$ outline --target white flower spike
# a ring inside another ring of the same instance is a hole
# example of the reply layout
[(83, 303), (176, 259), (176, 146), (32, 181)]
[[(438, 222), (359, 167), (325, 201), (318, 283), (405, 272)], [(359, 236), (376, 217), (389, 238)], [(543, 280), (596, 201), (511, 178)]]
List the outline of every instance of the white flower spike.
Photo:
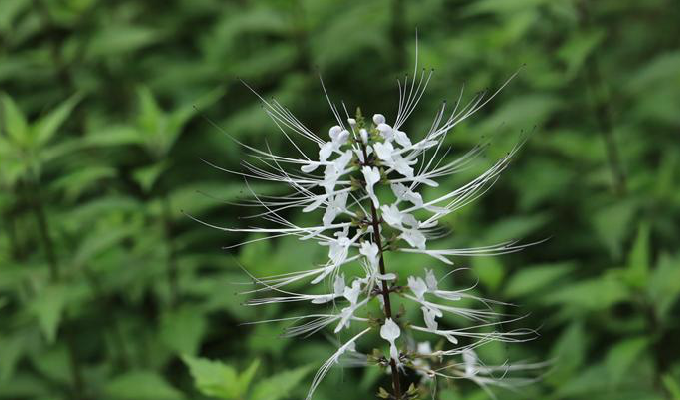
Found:
[[(477, 146), (458, 159), (449, 160), (447, 151), (441, 152), (448, 133), (495, 97), (498, 91), (485, 98), (483, 93), (464, 105), (459, 97), (450, 112), (442, 105), (429, 131), (419, 136), (407, 133), (404, 125), (424, 93), (432, 74), (418, 71), (417, 62), (414, 75), (399, 82), (399, 99), (394, 120), (376, 112), (368, 122), (357, 109), (356, 116), (341, 115), (322, 86), (335, 121), (328, 130), (328, 142), (301, 123), (289, 110), (274, 100), (269, 101), (258, 95), (267, 113), (293, 146), (293, 155), (277, 155), (269, 148), (261, 150), (234, 140), (252, 154), (254, 161), (243, 161), (244, 172), (219, 169), (244, 177), (253, 197), (243, 205), (261, 207), (257, 215), (271, 225), (264, 227), (221, 227), (197, 220), (206, 225), (227, 232), (261, 236), (246, 239), (237, 245), (284, 236), (293, 236), (328, 247), (326, 261), (308, 268), (266, 277), (251, 277), (257, 287), (243, 292), (250, 295), (275, 291), (275, 296), (248, 299), (245, 305), (305, 301), (324, 310), (306, 315), (257, 322), (289, 321), (294, 324), (285, 329), (284, 336), (308, 336), (332, 325), (339, 337), (359, 325), (361, 330), (338, 348), (317, 373), (307, 396), (309, 400), (330, 368), (335, 365), (363, 363), (390, 370), (392, 382), (392, 398), (402, 400), (410, 397), (400, 388), (405, 378), (401, 373), (408, 367), (424, 380), (467, 378), (486, 389), (491, 385), (506, 387), (521, 381), (497, 378), (507, 372), (540, 368), (540, 364), (525, 364), (517, 366), (491, 367), (483, 365), (472, 349), (493, 341), (510, 343), (527, 341), (534, 333), (530, 330), (494, 331), (506, 321), (488, 305), (506, 306), (471, 294), (472, 288), (444, 290), (432, 270), (426, 268), (421, 276), (407, 276), (405, 282), (386, 266), (384, 254), (390, 252), (396, 257), (403, 253), (425, 254), (444, 264), (453, 264), (451, 257), (506, 254), (522, 250), (529, 245), (511, 241), (489, 246), (449, 249), (438, 248), (436, 241), (445, 231), (442, 218), (474, 201), (494, 184), (521, 147), (521, 143), (477, 177), (457, 188), (447, 191), (428, 192), (427, 187), (438, 187), (437, 179), (457, 173), (479, 156), (486, 146)], [(280, 196), (258, 196), (247, 183), (250, 178), (289, 185), (291, 193)], [(363, 355), (360, 339), (371, 332), (389, 342), (389, 355)], [(420, 342), (414, 349), (414, 333), (444, 338), (449, 347), (433, 351), (430, 342)], [(288, 219), (297, 210), (307, 213), (319, 212), (317, 222), (302, 226)], [(420, 309), (422, 317), (411, 321), (398, 310), (399, 303), (412, 302)], [(315, 284), (314, 294), (297, 293), (285, 289), (289, 284)], [(295, 139), (310, 141), (315, 154), (307, 154)], [(370, 302), (378, 303), (383, 315), (370, 315), (367, 308)], [(462, 305), (461, 298), (481, 304), (480, 309)], [(361, 274), (352, 274), (351, 264), (361, 266)], [(297, 266), (302, 260), (291, 254), (291, 266)], [(445, 357), (458, 358), (458, 362), (443, 361)], [(448, 326), (452, 320), (460, 321), (460, 325)], [(443, 318), (445, 314), (456, 317), (452, 319)]]

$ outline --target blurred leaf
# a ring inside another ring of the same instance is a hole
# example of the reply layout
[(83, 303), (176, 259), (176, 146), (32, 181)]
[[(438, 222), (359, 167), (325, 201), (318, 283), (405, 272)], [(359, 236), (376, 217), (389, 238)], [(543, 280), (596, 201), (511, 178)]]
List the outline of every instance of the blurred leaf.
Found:
[(680, 84), (677, 72), (680, 68), (680, 51), (671, 51), (673, 52), (662, 53), (657, 55), (648, 62), (644, 67), (637, 70), (635, 75), (627, 82), (627, 90), (634, 92), (648, 91), (650, 86), (661, 85), (666, 85), (673, 82)]
[(650, 268), (649, 239), (650, 232), (648, 224), (642, 223), (638, 229), (637, 236), (629, 253), (628, 258), (627, 267), (625, 273), (626, 279), (631, 286), (640, 288), (646, 286)]
[(0, 126), (17, 145), (25, 144), (28, 139), (28, 124), (24, 115), (10, 96), (6, 94), (0, 94), (0, 103), (2, 106), (0, 116), (2, 116), (2, 123)]
[(54, 347), (37, 352), (31, 355), (32, 362), (36, 369), (42, 374), (50, 379), (51, 381), (66, 385), (71, 385), (72, 374), (68, 350), (63, 343), (57, 343)]
[(662, 378), (663, 384), (666, 389), (671, 395), (673, 400), (680, 400), (680, 384), (669, 374), (665, 374)]
[(98, 254), (116, 247), (121, 241), (135, 233), (137, 231), (132, 227), (126, 225), (124, 226), (107, 227), (107, 228), (92, 232), (93, 234), (88, 236), (82, 240), (73, 257), (73, 265), (77, 267), (81, 267), (93, 261)]
[(179, 391), (165, 381), (161, 376), (154, 372), (138, 370), (140, 371), (130, 371), (116, 377), (107, 383), (104, 388), (104, 392), (108, 398), (119, 400), (180, 400), (185, 398)]
[(658, 261), (656, 266), (652, 272), (647, 288), (647, 292), (653, 306), (657, 315), (661, 320), (665, 320), (669, 316), (669, 312), (677, 301), (680, 294), (680, 260), (678, 256), (673, 257), (667, 254), (662, 254)]
[(59, 191), (63, 191), (66, 198), (71, 201), (76, 199), (89, 189), (93, 187), (102, 180), (108, 178), (114, 178), (116, 175), (116, 169), (106, 166), (90, 166), (87, 168), (79, 168), (71, 172), (64, 174), (52, 183), (52, 189)]
[(34, 127), (38, 144), (38, 146), (42, 146), (48, 143), (57, 130), (69, 116), (73, 109), (82, 98), (81, 94), (75, 94), (55, 108), (36, 122)]
[(609, 205), (597, 211), (594, 216), (593, 221), (598, 234), (603, 242), (607, 244), (614, 259), (620, 258), (622, 242), (628, 232), (630, 222), (637, 208), (635, 203), (629, 201), (625, 202), (620, 202)]
[(558, 288), (545, 296), (545, 301), (549, 304), (559, 304), (568, 310), (573, 309), (583, 312), (592, 312), (606, 309), (618, 302), (627, 298), (628, 292), (627, 288), (618, 280), (612, 276), (604, 276), (581, 281)]
[(622, 382), (623, 378), (630, 375), (629, 370), (634, 363), (639, 363), (642, 355), (649, 343), (648, 338), (634, 338), (622, 340), (614, 345), (608, 352), (606, 361), (607, 369), (611, 376), (611, 384), (616, 385)]
[(194, 307), (184, 306), (176, 310), (172, 310), (164, 314), (161, 319), (160, 326), (160, 338), (167, 346), (180, 355), (193, 356), (198, 353), (201, 341), (206, 329), (206, 321), (204, 316), (200, 310)]
[(244, 393), (246, 393), (250, 387), (250, 385), (260, 364), (260, 360), (256, 358), (251, 364), (238, 378), (238, 384)]
[(472, 260), (473, 269), (476, 276), (479, 277), (481, 283), (485, 285), (490, 291), (496, 291), (502, 282), (505, 275), (504, 269), (498, 257), (488, 257), (474, 257)]
[(485, 240), (485, 244), (501, 242), (512, 239), (522, 239), (529, 235), (548, 221), (548, 214), (533, 214), (535, 215), (515, 216), (499, 220), (490, 227), (486, 229)]
[(95, 35), (89, 38), (87, 49), (88, 56), (95, 58), (105, 56), (114, 56), (123, 53), (130, 53), (145, 47), (159, 40), (160, 36), (159, 32), (153, 29), (142, 26), (129, 25), (118, 23), (96, 31)]
[(257, 383), (254, 388), (251, 396), (251, 400), (277, 400), (286, 398), (293, 389), (297, 387), (301, 380), (311, 371), (311, 367), (307, 366), (284, 372), (268, 378)]
[(41, 329), (48, 343), (53, 343), (56, 336), (57, 329), (59, 325), (64, 307), (67, 299), (66, 288), (60, 285), (52, 284), (41, 289), (32, 304), (32, 311), (36, 314)]
[(4, 384), (13, 378), (16, 366), (24, 351), (25, 341), (25, 337), (20, 334), (12, 336), (0, 336), (0, 384)]
[(587, 399), (589, 393), (597, 392), (602, 390), (602, 383), (608, 381), (608, 376), (606, 368), (602, 365), (596, 365), (592, 366), (588, 366), (582, 370), (580, 372), (576, 377), (567, 381), (557, 389), (557, 393), (560, 398), (573, 398), (583, 396)]
[(490, 13), (503, 14), (515, 12), (528, 8), (536, 7), (550, 0), (479, 0), (467, 7), (466, 14), (473, 15), (484, 13)]
[(221, 362), (198, 358), (185, 355), (181, 358), (189, 368), (191, 374), (194, 379), (196, 388), (204, 395), (224, 399), (236, 399), (245, 394), (245, 390), (238, 383), (238, 376), (236, 371), (233, 367), (226, 365)]
[(505, 289), (505, 295), (509, 297), (519, 297), (528, 296), (540, 290), (554, 290), (555, 287), (565, 285), (564, 279), (575, 267), (573, 263), (558, 263), (554, 264), (547, 264), (527, 267), (521, 269), (514, 274), (509, 281)]
[(5, 32), (9, 30), (13, 23), (15, 18), (23, 12), (26, 8), (30, 7), (30, 0), (6, 0), (1, 2), (0, 3), (0, 32)]
[(134, 171), (133, 177), (142, 188), (146, 192), (150, 192), (158, 178), (166, 171), (169, 166), (168, 162), (164, 161), (160, 161), (152, 164), (148, 166), (140, 168)]
[(605, 37), (605, 31), (601, 29), (590, 31), (576, 31), (559, 50), (558, 55), (567, 65), (567, 74), (572, 76), (578, 72), (591, 53), (598, 47)]
[(219, 87), (203, 95), (190, 104), (180, 107), (169, 115), (168, 120), (168, 134), (172, 136), (168, 140), (170, 148), (176, 141), (185, 124), (195, 115), (213, 104), (223, 96), (225, 92), (224, 88)]

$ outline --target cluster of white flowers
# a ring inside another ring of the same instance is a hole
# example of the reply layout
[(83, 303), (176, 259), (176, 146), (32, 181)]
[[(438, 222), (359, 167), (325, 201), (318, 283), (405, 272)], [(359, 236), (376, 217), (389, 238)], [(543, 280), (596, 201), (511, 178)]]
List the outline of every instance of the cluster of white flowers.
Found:
[[(292, 145), (298, 156), (280, 156), (242, 144), (252, 152), (258, 163), (244, 162), (246, 172), (233, 172), (247, 177), (287, 183), (295, 192), (281, 197), (261, 197), (254, 193), (252, 203), (265, 209), (259, 216), (279, 226), (270, 228), (216, 228), (231, 232), (264, 233), (270, 238), (288, 235), (298, 236), (302, 240), (313, 240), (328, 248), (327, 262), (310, 269), (255, 279), (259, 287), (246, 293), (274, 291), (278, 296), (250, 300), (247, 304), (254, 305), (295, 301), (309, 301), (314, 304), (332, 305), (329, 312), (279, 319), (296, 321), (284, 334), (291, 336), (312, 334), (334, 323), (336, 333), (362, 325), (362, 330), (342, 344), (316, 375), (308, 399), (330, 368), (344, 355), (357, 353), (355, 342), (366, 333), (379, 331), (379, 336), (389, 344), (389, 354), (374, 362), (387, 368), (393, 376), (395, 397), (400, 397), (398, 372), (404, 368), (413, 368), (425, 377), (468, 378), (485, 387), (491, 384), (506, 385), (494, 374), (528, 366), (481, 367), (473, 349), (490, 341), (516, 342), (525, 340), (533, 332), (528, 330), (500, 332), (493, 329), (503, 321), (486, 300), (472, 295), (471, 288), (456, 291), (442, 290), (433, 271), (426, 268), (423, 276), (409, 276), (402, 282), (394, 271), (386, 271), (383, 256), (384, 251), (422, 253), (446, 264), (452, 264), (451, 256), (495, 255), (518, 251), (527, 246), (511, 241), (485, 247), (438, 249), (430, 245), (441, 230), (438, 225), (441, 218), (459, 209), (483, 194), (496, 180), (518, 150), (520, 144), (480, 175), (458, 188), (430, 199), (424, 199), (418, 189), (422, 186), (438, 187), (436, 179), (456, 173), (481, 154), (484, 146), (477, 146), (458, 159), (449, 160), (440, 150), (448, 132), (477, 111), (495, 96), (498, 91), (487, 98), (482, 93), (464, 106), (461, 102), (462, 93), (449, 113), (446, 103), (439, 109), (430, 128), (420, 139), (407, 135), (401, 128), (423, 94), (431, 75), (423, 71), (413, 79), (400, 82), (398, 112), (392, 126), (382, 114), (376, 114), (367, 122), (359, 113), (351, 118), (343, 104), (344, 118), (326, 95), (337, 124), (328, 129), (328, 140), (323, 140), (300, 122), (291, 112), (276, 101), (261, 99), (266, 111)], [(321, 225), (299, 226), (285, 218), (282, 212), (296, 207), (306, 214), (322, 208), (324, 212)], [(433, 351), (429, 342), (421, 342), (415, 349), (408, 345), (414, 332), (425, 332), (439, 336), (455, 347)], [(406, 320), (405, 315), (397, 315), (389, 299), (415, 302), (422, 312), (422, 323)], [(321, 294), (308, 294), (291, 292), (281, 287), (307, 279), (315, 285), (325, 281), (332, 292)], [(448, 329), (441, 327), (445, 312), (472, 322), (470, 326)], [(318, 145), (318, 155), (310, 157), (291, 136), (291, 132)], [(371, 300), (379, 302), (384, 316), (372, 319), (364, 310)], [(364, 274), (347, 279), (343, 268), (350, 263), (360, 263)], [(485, 305), (479, 309), (457, 306), (461, 299), (473, 300)], [(461, 356), (463, 363), (442, 364), (444, 356)], [(438, 368), (429, 367), (436, 361)]]

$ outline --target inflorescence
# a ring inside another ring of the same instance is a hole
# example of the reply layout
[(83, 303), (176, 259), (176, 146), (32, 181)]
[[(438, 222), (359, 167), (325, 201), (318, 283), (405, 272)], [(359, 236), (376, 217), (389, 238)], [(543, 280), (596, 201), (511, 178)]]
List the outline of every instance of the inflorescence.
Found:
[[(359, 111), (351, 118), (343, 104), (344, 118), (325, 94), (337, 123), (328, 130), (329, 140), (324, 140), (305, 126), (287, 109), (275, 100), (260, 98), (266, 111), (292, 146), (295, 155), (278, 155), (238, 142), (253, 154), (256, 162), (243, 161), (245, 172), (229, 171), (246, 177), (289, 184), (294, 193), (278, 197), (256, 195), (249, 204), (264, 208), (258, 216), (279, 226), (272, 228), (230, 228), (211, 226), (229, 232), (264, 233), (269, 238), (291, 235), (328, 247), (328, 261), (310, 269), (254, 279), (259, 287), (245, 293), (275, 292), (275, 296), (249, 300), (246, 304), (255, 305), (306, 300), (326, 310), (318, 313), (274, 320), (293, 320), (294, 325), (286, 329), (285, 336), (311, 335), (330, 325), (335, 333), (359, 327), (318, 370), (308, 394), (309, 400), (331, 366), (342, 362), (348, 365), (379, 365), (392, 375), (392, 394), (381, 388), (377, 396), (400, 400), (417, 396), (414, 386), (402, 391), (399, 375), (406, 369), (412, 369), (425, 380), (441, 378), (471, 380), (487, 390), (490, 385), (508, 387), (532, 381), (527, 378), (510, 378), (513, 371), (539, 368), (543, 364), (529, 364), (489, 366), (482, 363), (475, 352), (476, 348), (492, 341), (519, 342), (531, 339), (535, 332), (527, 328), (503, 333), (496, 328), (509, 320), (492, 309), (493, 304), (504, 304), (475, 296), (470, 289), (448, 290), (440, 287), (441, 280), (431, 269), (424, 269), (420, 276), (409, 276), (404, 280), (385, 266), (384, 252), (422, 253), (450, 266), (452, 256), (497, 255), (519, 251), (529, 245), (511, 241), (483, 247), (440, 249), (430, 247), (430, 242), (442, 236), (439, 220), (475, 200), (491, 187), (521, 147), (521, 142), (483, 173), (462, 186), (432, 199), (426, 199), (418, 192), (423, 186), (438, 187), (437, 179), (459, 172), (482, 153), (486, 145), (478, 145), (461, 157), (450, 161), (442, 147), (448, 133), (490, 101), (509, 81), (487, 98), (483, 92), (466, 104), (461, 104), (462, 91), (450, 112), (443, 103), (426, 134), (417, 140), (401, 130), (422, 96), (433, 73), (423, 71), (400, 82), (397, 117), (390, 126), (383, 115), (375, 114), (368, 122)], [(298, 207), (305, 213), (323, 211), (322, 221), (316, 226), (299, 226), (282, 216), (283, 212)], [(370, 333), (378, 335), (390, 346), (386, 355), (380, 351), (364, 354), (357, 350), (358, 339)], [(292, 292), (283, 287), (304, 281), (317, 285), (326, 281), (327, 293), (309, 294)], [(419, 320), (408, 320), (395, 307), (395, 300), (416, 303), (423, 315)], [(318, 145), (318, 156), (309, 157), (291, 136), (291, 132)], [(465, 326), (451, 329), (440, 325), (441, 318), (448, 313), (470, 322)], [(412, 336), (417, 332), (424, 332), (440, 339), (435, 349), (430, 341), (416, 342)], [(348, 276), (345, 265), (360, 264), (362, 273), (356, 276)], [(377, 302), (382, 313), (378, 318), (367, 312), (370, 302)], [(478, 303), (482, 307), (472, 308), (459, 305), (464, 304)]]

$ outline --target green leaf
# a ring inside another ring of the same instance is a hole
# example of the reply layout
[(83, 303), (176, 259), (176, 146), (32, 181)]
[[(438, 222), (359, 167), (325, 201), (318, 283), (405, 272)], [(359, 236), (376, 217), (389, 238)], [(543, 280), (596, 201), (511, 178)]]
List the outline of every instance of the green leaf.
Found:
[(149, 45), (158, 40), (160, 36), (157, 31), (146, 27), (121, 24), (112, 24), (114, 25), (97, 30), (95, 34), (91, 37), (87, 50), (87, 55), (90, 57), (112, 56), (121, 53), (130, 53)]
[(680, 385), (677, 380), (673, 378), (672, 374), (663, 374), (662, 381), (664, 386), (671, 395), (673, 400), (680, 400)]
[(195, 386), (203, 395), (225, 399), (235, 399), (240, 397), (245, 394), (244, 390), (238, 385), (238, 376), (236, 370), (232, 367), (221, 362), (184, 355), (182, 359), (189, 368), (191, 374), (194, 379)]
[[(546, 264), (524, 268), (521, 269), (512, 276), (505, 289), (506, 296), (511, 297), (520, 297), (527, 296), (540, 290), (548, 290), (561, 279), (566, 277), (574, 268), (573, 263), (558, 263), (554, 264)], [(560, 280), (559, 285), (565, 284)]]
[(626, 286), (613, 276), (604, 276), (571, 284), (559, 288), (545, 296), (544, 301), (549, 304), (560, 304), (567, 310), (572, 309), (582, 312), (589, 312), (607, 309), (616, 303), (627, 298), (629, 292)]
[(24, 351), (25, 347), (25, 336), (21, 334), (18, 334), (13, 336), (5, 337), (0, 336), (0, 384), (9, 381), (13, 377), (16, 366)]
[(75, 200), (89, 189), (96, 187), (104, 179), (112, 179), (116, 177), (117, 172), (115, 168), (107, 166), (99, 166), (93, 165), (86, 168), (76, 168), (71, 172), (65, 173), (51, 184), (51, 188), (63, 192), (65, 197), (70, 200)]
[(148, 166), (140, 168), (134, 171), (133, 176), (134, 178), (140, 185), (145, 192), (149, 192), (153, 187), (158, 178), (166, 171), (169, 165), (168, 161), (162, 160), (163, 161), (156, 162)]
[(199, 347), (207, 326), (205, 318), (201, 311), (193, 307), (185, 306), (178, 309), (168, 312), (162, 316), (160, 330), (160, 339), (170, 348), (178, 354), (184, 354), (190, 356), (194, 356), (198, 351)]
[(251, 400), (276, 400), (286, 398), (289, 394), (311, 370), (311, 366), (305, 366), (290, 371), (286, 371), (266, 379), (257, 383), (253, 390), (251, 397)]
[(546, 378), (556, 384), (570, 380), (582, 367), (587, 357), (589, 346), (589, 338), (582, 322), (578, 321), (572, 323), (563, 330), (554, 347), (551, 353), (552, 358), (555, 359), (555, 370)]
[(497, 257), (490, 257), (476, 257), (472, 259), (473, 270), (476, 276), (479, 277), (481, 283), (487, 287), (491, 291), (495, 291), (502, 282), (505, 275), (504, 269), (499, 258)]
[(181, 133), (186, 123), (197, 113), (213, 104), (224, 95), (225, 91), (222, 86), (203, 95), (191, 104), (180, 107), (168, 116), (167, 128), (166, 132), (164, 132), (167, 137), (165, 141), (167, 148), (166, 152), (172, 147)]
[(598, 234), (601, 239), (609, 248), (614, 259), (619, 259), (621, 255), (622, 240), (628, 235), (630, 222), (637, 208), (637, 204), (628, 201), (610, 204), (595, 212), (594, 218), (592, 220)]
[(32, 309), (38, 319), (39, 324), (45, 338), (48, 343), (53, 343), (56, 336), (57, 329), (60, 322), (62, 313), (65, 306), (67, 293), (65, 288), (59, 285), (48, 285), (39, 292), (32, 304)]
[(641, 355), (650, 342), (647, 338), (641, 337), (621, 340), (612, 347), (608, 353), (606, 361), (607, 369), (611, 376), (611, 384), (618, 385), (627, 374), (628, 371), (634, 363), (640, 362)]
[(627, 267), (625, 273), (626, 280), (631, 286), (641, 288), (646, 286), (649, 274), (650, 265), (649, 242), (650, 230), (648, 224), (643, 223), (639, 226), (637, 236), (628, 256)]
[(2, 94), (0, 97), (0, 104), (2, 104), (2, 109), (0, 109), (0, 120), (2, 123), (0, 126), (17, 144), (24, 144), (28, 138), (28, 124), (24, 115), (10, 96), (6, 94)]
[(605, 36), (604, 30), (596, 30), (592, 31), (578, 31), (562, 46), (558, 52), (559, 57), (567, 64), (567, 73), (570, 77), (577, 73), (590, 54), (596, 49), (603, 40)]
[(138, 123), (141, 129), (141, 133), (151, 136), (157, 135), (162, 128), (162, 121), (164, 118), (163, 112), (149, 88), (145, 86), (142, 86), (137, 89), (138, 105), (139, 108)]
[(648, 295), (654, 307), (657, 317), (664, 321), (669, 317), (669, 313), (680, 295), (680, 255), (671, 256), (667, 254), (662, 254), (659, 258), (656, 266), (652, 272), (647, 289)]
[(107, 397), (117, 400), (181, 400), (185, 398), (183, 394), (164, 380), (161, 376), (154, 372), (141, 370), (128, 372), (115, 378), (106, 384), (104, 391)]
[(66, 100), (57, 107), (37, 121), (33, 127), (36, 137), (38, 146), (44, 146), (52, 138), (55, 133), (68, 117), (82, 97), (80, 94), (75, 94)]
[(256, 358), (251, 364), (238, 378), (238, 384), (244, 394), (247, 392), (258, 368), (260, 364), (260, 360)]

